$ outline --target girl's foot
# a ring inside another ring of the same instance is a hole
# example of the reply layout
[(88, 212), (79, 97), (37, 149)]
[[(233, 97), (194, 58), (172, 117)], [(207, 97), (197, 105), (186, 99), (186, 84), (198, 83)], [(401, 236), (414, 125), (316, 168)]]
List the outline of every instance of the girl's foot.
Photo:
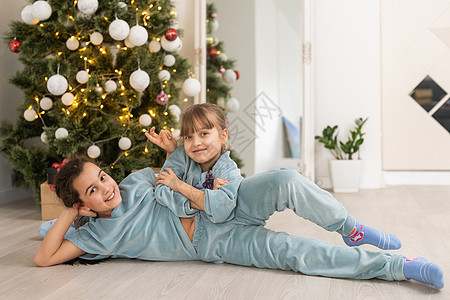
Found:
[(422, 257), (421, 258), (409, 259), (405, 259), (403, 270), (404, 276), (408, 279), (412, 279), (432, 286), (436, 288), (441, 289), (444, 287), (443, 272), (441, 268), (437, 264), (429, 262), (426, 258)]
[(370, 244), (384, 250), (392, 250), (401, 248), (402, 244), (400, 240), (396, 236), (392, 234), (379, 231), (370, 227), (364, 225), (357, 222), (355, 227), (351, 233), (347, 236), (343, 236), (344, 242), (349, 246), (357, 246), (365, 244)]
[[(41, 224), (39, 228), (39, 232), (42, 238), (43, 238), (46, 236), (50, 229), (56, 221), (56, 219), (52, 219), (54, 220), (50, 220)], [(74, 225), (73, 227), (73, 223), (69, 228), (66, 234), (65, 233), (64, 239), (76, 232)]]

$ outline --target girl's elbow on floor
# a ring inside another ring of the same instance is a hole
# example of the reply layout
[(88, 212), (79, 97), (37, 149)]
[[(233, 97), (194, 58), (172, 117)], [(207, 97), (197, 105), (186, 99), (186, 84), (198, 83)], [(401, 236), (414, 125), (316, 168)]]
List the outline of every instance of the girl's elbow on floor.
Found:
[(36, 255), (35, 255), (33, 260), (36, 266), (41, 267), (45, 267), (49, 265), (41, 258), (40, 258), (38, 254), (37, 253)]
[(33, 262), (34, 260), (35, 265), (39, 267), (46, 267), (54, 265), (54, 264), (51, 263), (50, 260), (43, 257), (37, 253), (34, 257)]

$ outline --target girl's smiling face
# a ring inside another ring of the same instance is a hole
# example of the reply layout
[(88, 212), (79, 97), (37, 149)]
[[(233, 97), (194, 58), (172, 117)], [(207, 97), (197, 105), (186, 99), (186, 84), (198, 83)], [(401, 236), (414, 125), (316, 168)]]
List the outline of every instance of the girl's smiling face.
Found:
[[(78, 193), (83, 205), (96, 212), (99, 217), (107, 218), (111, 216), (112, 210), (118, 206), (122, 201), (122, 200), (117, 183), (108, 175), (96, 165), (92, 163), (86, 163), (83, 168), (83, 170), (77, 178), (73, 182), (73, 186)], [(74, 204), (75, 207), (78, 204)]]
[(222, 153), (222, 146), (226, 143), (228, 136), (228, 129), (220, 130), (220, 131), (215, 127), (209, 129), (200, 129), (196, 131), (191, 134), (184, 136), (184, 147), (186, 152), (191, 159), (200, 164), (202, 171), (206, 171), (210, 169), (217, 161), (220, 157)]

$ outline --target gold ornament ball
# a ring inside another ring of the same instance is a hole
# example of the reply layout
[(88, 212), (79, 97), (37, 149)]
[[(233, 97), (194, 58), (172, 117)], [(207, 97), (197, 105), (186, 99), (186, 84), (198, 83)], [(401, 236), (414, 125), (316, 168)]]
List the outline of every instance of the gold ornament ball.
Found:
[(170, 14), (172, 18), (177, 18), (177, 13), (175, 9), (171, 9)]

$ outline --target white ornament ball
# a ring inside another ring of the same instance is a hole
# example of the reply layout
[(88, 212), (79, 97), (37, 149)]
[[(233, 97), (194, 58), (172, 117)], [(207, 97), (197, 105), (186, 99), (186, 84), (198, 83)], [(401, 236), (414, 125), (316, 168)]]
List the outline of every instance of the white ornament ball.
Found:
[(162, 81), (166, 81), (170, 80), (171, 76), (169, 72), (166, 70), (161, 70), (158, 75), (158, 78)]
[(156, 41), (157, 40), (152, 40), (149, 44), (149, 48), (150, 52), (155, 53), (159, 52), (161, 48), (161, 46), (160, 42)]
[(51, 99), (47, 97), (45, 97), (41, 99), (39, 104), (42, 109), (47, 111), (48, 110), (52, 108), (53, 103)]
[(98, 8), (99, 3), (98, 2), (97, 0), (78, 0), (77, 6), (80, 11), (81, 12), (86, 15), (91, 15), (95, 13)]
[(115, 91), (116, 91), (117, 87), (117, 86), (116, 82), (112, 80), (108, 80), (105, 84), (105, 89), (107, 93), (111, 93)]
[(223, 77), (223, 81), (228, 84), (232, 84), (237, 80), (237, 76), (235, 71), (231, 69), (228, 69), (224, 72)]
[(73, 36), (66, 40), (66, 46), (68, 49), (73, 51), (78, 49), (79, 45), (79, 42), (77, 38)]
[(96, 145), (92, 145), (87, 149), (87, 153), (90, 158), (94, 159), (99, 157), (101, 152), (100, 148)]
[(51, 94), (59, 96), (65, 93), (68, 87), (68, 83), (66, 79), (61, 75), (57, 74), (50, 77), (47, 82), (47, 88), (48, 90)]
[(215, 19), (214, 19), (210, 21), (212, 31), (217, 31), (219, 27), (219, 22)]
[(40, 136), (40, 138), (43, 143), (47, 143), (48, 141), (48, 136), (46, 132), (44, 130)]
[(141, 92), (145, 90), (148, 86), (150, 82), (150, 80), (149, 76), (146, 72), (139, 69), (138, 69), (131, 74), (130, 79), (130, 85), (137, 91)]
[(177, 105), (174, 104), (169, 106), (169, 109), (172, 114), (175, 118), (177, 122), (178, 121), (180, 120), (181, 110)]
[(125, 3), (121, 1), (122, 2), (118, 2), (117, 7), (120, 9), (126, 9), (128, 8), (126, 3)]
[(131, 148), (131, 144), (132, 144), (130, 139), (126, 137), (122, 137), (122, 139), (121, 137), (118, 143), (120, 149), (123, 150), (127, 150)]
[(238, 111), (240, 106), (239, 101), (235, 98), (229, 98), (227, 102), (226, 103), (226, 110), (229, 112), (233, 113)]
[(225, 99), (222, 97), (221, 97), (217, 99), (217, 105), (223, 108), (225, 108)]
[(141, 46), (145, 44), (148, 40), (148, 33), (146, 29), (142, 26), (138, 25), (134, 25), (130, 30), (128, 38), (130, 42), (136, 46)]
[(81, 84), (87, 83), (89, 79), (89, 74), (84, 70), (80, 70), (76, 75), (76, 80)]
[(123, 20), (119, 19), (114, 20), (109, 26), (109, 33), (111, 37), (115, 40), (120, 41), (125, 40), (128, 36), (130, 32), (130, 28), (127, 22)]
[(34, 25), (38, 23), (40, 21), (34, 17), (32, 11), (32, 6), (31, 4), (26, 6), (22, 9), (21, 14), (22, 21), (30, 25)]
[(197, 95), (201, 90), (201, 85), (199, 81), (197, 79), (193, 78), (188, 78), (188, 79), (184, 81), (182, 88), (183, 92), (188, 96), (190, 96), (192, 97)]
[(33, 3), (32, 8), (32, 13), (33, 17), (37, 19), (42, 21), (46, 20), (50, 17), (52, 13), (52, 9), (48, 2), (40, 0)]
[(173, 104), (168, 107), (172, 114), (176, 116), (180, 116), (181, 115), (181, 111), (180, 107), (174, 104)]
[(28, 108), (30, 109), (25, 110), (24, 115), (25, 120), (29, 121), (30, 122), (34, 121), (37, 117), (37, 113), (36, 112), (33, 108)]
[(67, 130), (68, 129), (62, 128), (58, 128), (55, 132), (55, 137), (56, 139), (60, 139), (67, 138), (69, 134)]
[(227, 61), (228, 60), (228, 56), (224, 53), (221, 53), (219, 56), (222, 61)]
[(175, 51), (179, 48), (181, 41), (178, 36), (174, 41), (170, 41), (165, 38), (165, 36), (162, 36), (161, 41), (161, 45), (163, 49), (169, 52)]
[(61, 99), (63, 104), (67, 106), (73, 105), (72, 104), (74, 101), (75, 96), (72, 93), (68, 92), (64, 94), (63, 95)]
[(172, 133), (172, 135), (175, 139), (179, 139), (180, 137), (180, 131), (179, 129), (175, 129)]
[(179, 42), (178, 43), (177, 47), (175, 51), (180, 52), (182, 48), (183, 44), (182, 45), (182, 40), (180, 39), (177, 40), (179, 41), (175, 40), (175, 41)]
[(170, 67), (174, 65), (176, 61), (175, 57), (173, 55), (169, 54), (164, 57), (164, 65)]
[(147, 127), (151, 125), (152, 119), (150, 115), (148, 114), (144, 114), (140, 116), (139, 121), (140, 125), (144, 126), (142, 127)]
[(103, 41), (103, 35), (99, 32), (93, 32), (90, 36), (90, 40), (92, 44), (96, 45), (100, 45)]
[(124, 41), (126, 47), (131, 49), (132, 48), (133, 48), (137, 45), (134, 45), (129, 39), (129, 35)]

